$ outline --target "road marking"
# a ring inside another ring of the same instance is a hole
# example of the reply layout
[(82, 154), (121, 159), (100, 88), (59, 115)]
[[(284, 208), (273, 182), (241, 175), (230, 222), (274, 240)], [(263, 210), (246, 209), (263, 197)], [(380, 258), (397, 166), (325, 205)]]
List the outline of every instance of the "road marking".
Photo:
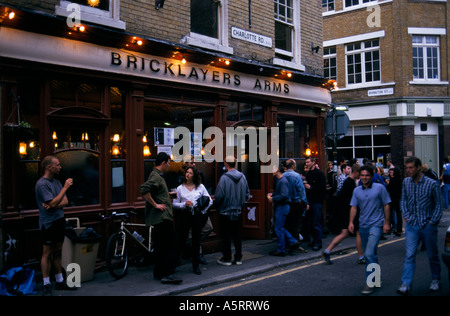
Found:
[[(254, 283), (275, 277), (307, 268), (321, 264), (324, 264), (324, 262), (321, 258), (319, 261), (293, 268), (283, 271), (269, 275), (264, 276), (251, 280), (245, 281), (228, 286), (223, 287), (213, 290), (199, 294), (193, 296), (205, 296), (213, 294), (235, 288)], [(380, 243), (378, 247), (380, 247), (401, 241), (406, 239), (403, 237), (397, 239), (385, 242), (384, 243)], [(333, 260), (334, 261), (353, 255), (357, 254), (356, 250), (349, 253), (335, 257)]]

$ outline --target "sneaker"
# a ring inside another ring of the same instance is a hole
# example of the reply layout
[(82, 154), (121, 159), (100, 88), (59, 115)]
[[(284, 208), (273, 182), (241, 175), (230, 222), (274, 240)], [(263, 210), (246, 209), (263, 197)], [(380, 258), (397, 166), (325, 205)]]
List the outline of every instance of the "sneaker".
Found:
[(161, 279), (161, 283), (166, 284), (178, 284), (182, 283), (183, 280), (179, 278), (175, 277), (172, 273), (172, 275), (166, 276), (162, 278)]
[(410, 294), (411, 290), (411, 289), (408, 285), (404, 284), (403, 284), (397, 289), (397, 293), (405, 296), (409, 294)]
[(365, 257), (362, 257), (357, 259), (357, 264), (359, 264), (363, 265), (367, 262), (366, 261)]
[(235, 258), (233, 262), (232, 263), (236, 265), (242, 265), (242, 258)]
[(43, 296), (52, 296), (52, 291), (51, 284), (47, 284), (43, 285)]
[(217, 263), (221, 265), (227, 266), (231, 266), (232, 264), (231, 260), (225, 260), (222, 256), (222, 258), (217, 259)]
[(77, 287), (70, 287), (65, 283), (67, 282), (56, 282), (55, 285), (55, 290), (61, 290), (72, 291), (77, 289)]
[(439, 291), (441, 289), (440, 285), (440, 281), (438, 280), (432, 280), (432, 282), (429, 289), (430, 291), (435, 292)]
[(333, 263), (330, 258), (330, 254), (328, 253), (322, 252), (321, 256), (324, 260), (326, 263), (330, 265), (333, 264)]
[(375, 291), (375, 287), (369, 287), (367, 284), (362, 291), (361, 289), (361, 294), (365, 295), (369, 295), (373, 293)]

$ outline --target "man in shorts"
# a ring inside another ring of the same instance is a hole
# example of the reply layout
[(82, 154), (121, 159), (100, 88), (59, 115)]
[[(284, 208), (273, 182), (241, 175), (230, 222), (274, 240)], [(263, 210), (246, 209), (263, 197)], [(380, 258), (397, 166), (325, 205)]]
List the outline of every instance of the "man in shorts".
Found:
[(50, 272), (53, 263), (56, 273), (55, 277), (56, 281), (55, 290), (61, 290), (76, 289), (74, 288), (69, 288), (64, 281), (62, 273), (61, 260), (62, 246), (65, 235), (65, 221), (63, 207), (69, 204), (66, 195), (66, 191), (73, 185), (73, 179), (70, 178), (66, 180), (64, 186), (54, 177), (60, 173), (61, 167), (59, 160), (53, 156), (46, 156), (42, 162), (42, 170), (44, 170), (44, 174), (37, 182), (35, 188), (36, 199), (39, 210), (39, 227), (41, 231), (43, 246), (43, 251), (41, 259), (41, 266), (43, 277), (43, 295), (51, 295)]

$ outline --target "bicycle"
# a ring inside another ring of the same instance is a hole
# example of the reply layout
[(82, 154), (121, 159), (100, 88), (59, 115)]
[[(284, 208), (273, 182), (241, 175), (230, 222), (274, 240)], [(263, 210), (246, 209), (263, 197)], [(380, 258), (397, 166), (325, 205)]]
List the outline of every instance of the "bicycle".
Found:
[(137, 213), (131, 211), (130, 213), (120, 213), (114, 212), (108, 216), (100, 216), (104, 219), (120, 219), (120, 231), (113, 234), (109, 237), (106, 247), (106, 265), (112, 277), (119, 279), (126, 275), (129, 265), (129, 259), (127, 241), (127, 235), (138, 244), (145, 254), (151, 255), (153, 251), (151, 234), (153, 226), (148, 226), (149, 231), (148, 246), (144, 245), (144, 238), (141, 236), (136, 236), (127, 229), (126, 226), (145, 227), (147, 226), (144, 224), (132, 223), (128, 223), (127, 220), (131, 215), (136, 215)]

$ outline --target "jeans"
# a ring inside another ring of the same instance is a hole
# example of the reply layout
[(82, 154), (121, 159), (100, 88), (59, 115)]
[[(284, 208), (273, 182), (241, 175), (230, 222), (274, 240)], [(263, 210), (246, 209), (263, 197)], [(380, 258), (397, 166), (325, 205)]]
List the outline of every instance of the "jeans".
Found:
[(224, 261), (231, 261), (232, 257), (231, 242), (232, 240), (234, 245), (235, 251), (235, 259), (242, 259), (242, 242), (240, 233), (241, 225), (241, 214), (237, 220), (231, 220), (228, 215), (220, 215), (219, 218), (222, 240), (222, 247), (223, 257)]
[(442, 192), (444, 197), (444, 207), (445, 209), (449, 209), (450, 199), (450, 184), (444, 184), (442, 188)]
[(406, 223), (405, 232), (405, 242), (406, 252), (403, 266), (403, 270), (401, 280), (402, 284), (409, 286), (412, 284), (415, 268), (416, 251), (417, 251), (419, 240), (422, 240), (425, 246), (427, 253), (432, 276), (432, 280), (440, 280), (441, 267), (438, 252), (437, 242), (438, 232), (437, 225), (433, 225), (428, 223), (424, 227), (412, 226)]
[(378, 244), (383, 233), (383, 227), (377, 227), (373, 226), (367, 228), (359, 227), (360, 236), (361, 236), (362, 249), (364, 253), (366, 260), (366, 280), (369, 275), (372, 271), (367, 271), (367, 266), (372, 263), (378, 264), (378, 257), (377, 252)]
[(284, 205), (278, 205), (275, 210), (275, 231), (277, 238), (277, 252), (285, 252), (286, 248), (286, 242), (287, 240), (290, 246), (298, 241), (285, 229), (286, 218), (289, 213), (290, 208), (288, 204)]
[(313, 240), (312, 241), (312, 245), (315, 246), (322, 247), (323, 224), (323, 204), (321, 203), (314, 203), (314, 202), (309, 204), (310, 206), (309, 213), (308, 217), (310, 222), (309, 221), (310, 226), (312, 229), (311, 236)]

